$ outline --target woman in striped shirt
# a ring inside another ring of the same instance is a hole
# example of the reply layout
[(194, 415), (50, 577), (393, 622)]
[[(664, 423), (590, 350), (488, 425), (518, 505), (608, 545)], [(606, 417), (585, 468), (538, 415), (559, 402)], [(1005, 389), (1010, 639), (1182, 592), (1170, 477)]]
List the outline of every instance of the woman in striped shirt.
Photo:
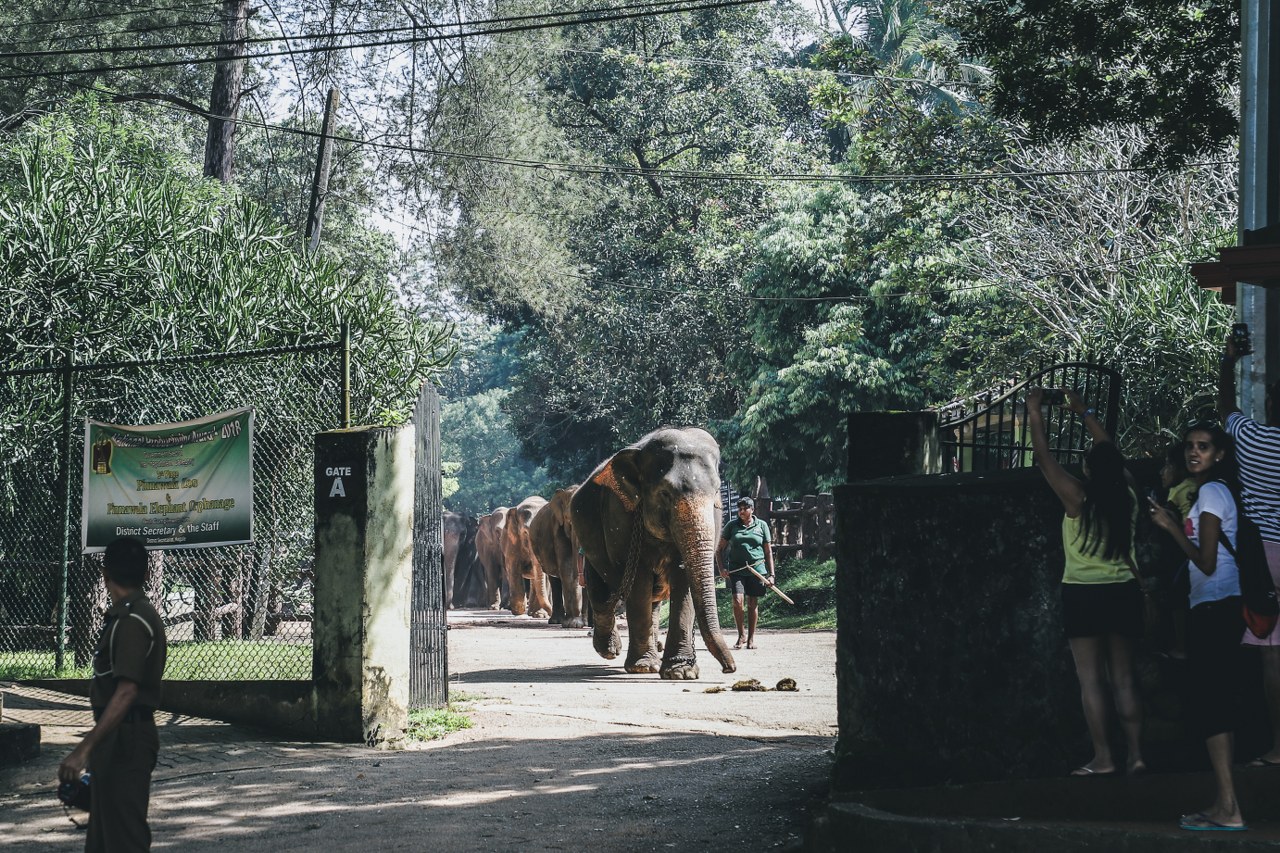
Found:
[[(1280, 381), (1269, 387), (1265, 402), (1266, 424), (1260, 423), (1243, 415), (1236, 404), (1235, 367), (1238, 356), (1233, 340), (1229, 336), (1221, 365), (1219, 387), (1219, 412), (1224, 418), (1226, 430), (1235, 440), (1243, 507), (1246, 514), (1259, 527), (1273, 581), (1280, 587), (1280, 409), (1274, 402), (1280, 394)], [(1272, 748), (1249, 763), (1253, 767), (1280, 766), (1280, 624), (1268, 637), (1258, 638), (1246, 629), (1242, 642), (1247, 645), (1260, 647), (1264, 692), (1273, 735)]]

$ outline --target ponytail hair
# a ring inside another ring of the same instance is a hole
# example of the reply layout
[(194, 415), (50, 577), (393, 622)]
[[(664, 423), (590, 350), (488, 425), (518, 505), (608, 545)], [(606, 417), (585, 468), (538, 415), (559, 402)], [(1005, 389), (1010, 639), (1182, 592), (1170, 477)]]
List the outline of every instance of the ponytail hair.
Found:
[(1088, 474), (1084, 481), (1085, 498), (1082, 506), (1080, 530), (1084, 550), (1091, 555), (1099, 554), (1107, 560), (1128, 559), (1133, 543), (1133, 516), (1135, 499), (1126, 475), (1124, 457), (1112, 441), (1094, 443), (1085, 458)]

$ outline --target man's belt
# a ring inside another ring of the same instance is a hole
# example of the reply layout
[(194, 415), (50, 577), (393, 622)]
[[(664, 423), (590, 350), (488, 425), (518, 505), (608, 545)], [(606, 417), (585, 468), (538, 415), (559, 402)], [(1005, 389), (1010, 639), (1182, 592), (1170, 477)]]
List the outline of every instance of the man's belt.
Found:
[[(155, 709), (146, 707), (134, 706), (127, 710), (121, 722), (139, 722), (145, 719), (153, 719)], [(97, 723), (105, 712), (105, 708), (94, 707), (92, 709), (94, 721)]]

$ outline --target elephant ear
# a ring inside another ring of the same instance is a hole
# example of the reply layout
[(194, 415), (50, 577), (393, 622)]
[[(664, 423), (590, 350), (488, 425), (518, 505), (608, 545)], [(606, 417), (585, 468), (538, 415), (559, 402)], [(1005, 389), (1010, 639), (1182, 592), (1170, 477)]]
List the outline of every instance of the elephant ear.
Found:
[(636, 458), (637, 450), (628, 448), (618, 452), (605, 465), (600, 468), (592, 478), (592, 482), (608, 489), (618, 498), (627, 512), (634, 512), (639, 505), (640, 487), (640, 476)]

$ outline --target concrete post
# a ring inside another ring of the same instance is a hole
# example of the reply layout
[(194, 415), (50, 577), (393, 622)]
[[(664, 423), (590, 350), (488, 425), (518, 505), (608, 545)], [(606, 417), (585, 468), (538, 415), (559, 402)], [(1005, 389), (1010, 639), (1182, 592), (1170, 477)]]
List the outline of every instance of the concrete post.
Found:
[(848, 415), (848, 482), (892, 476), (941, 473), (941, 454), (936, 412), (859, 412)]
[(315, 594), (313, 624), (313, 668), (315, 717), (318, 735), (341, 741), (363, 741), (370, 746), (396, 747), (402, 743), (408, 720), (414, 500), (414, 429), (366, 427), (322, 433), (316, 436), (316, 473)]
[[(1268, 0), (1243, 0), (1241, 7), (1241, 40), (1242, 52), (1239, 223), (1241, 245), (1280, 243), (1280, 132), (1277, 128), (1277, 109), (1271, 92), (1280, 96), (1280, 11)], [(1238, 371), (1239, 402), (1244, 415), (1265, 421), (1264, 401), (1266, 380), (1280, 376), (1280, 291), (1242, 283), (1238, 288), (1237, 317), (1251, 326), (1255, 350), (1251, 358), (1242, 359)]]

